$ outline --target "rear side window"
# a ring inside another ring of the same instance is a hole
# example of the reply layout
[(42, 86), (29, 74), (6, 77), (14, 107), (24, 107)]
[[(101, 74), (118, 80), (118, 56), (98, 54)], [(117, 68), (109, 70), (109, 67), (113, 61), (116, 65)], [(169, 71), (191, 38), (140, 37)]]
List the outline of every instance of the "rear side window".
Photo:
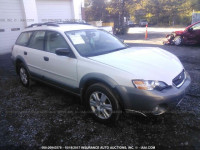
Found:
[(44, 46), (45, 36), (45, 31), (36, 31), (32, 37), (28, 46), (29, 47), (31, 48), (40, 50), (44, 50)]
[(16, 45), (27, 46), (29, 40), (33, 32), (24, 32), (22, 33), (21, 33), (16, 42)]

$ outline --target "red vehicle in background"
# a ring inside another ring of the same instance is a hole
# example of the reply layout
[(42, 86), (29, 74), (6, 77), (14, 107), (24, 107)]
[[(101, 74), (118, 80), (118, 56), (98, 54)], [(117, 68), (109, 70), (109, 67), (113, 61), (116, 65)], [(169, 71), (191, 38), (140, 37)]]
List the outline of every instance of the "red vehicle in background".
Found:
[(167, 40), (167, 41), (163, 43), (165, 44), (172, 44), (172, 45), (174, 44), (178, 46), (179, 45), (186, 44), (184, 45), (189, 45), (200, 44), (200, 21), (198, 22), (197, 22), (189, 26), (183, 31), (177, 31), (173, 32), (170, 34), (166, 36)]

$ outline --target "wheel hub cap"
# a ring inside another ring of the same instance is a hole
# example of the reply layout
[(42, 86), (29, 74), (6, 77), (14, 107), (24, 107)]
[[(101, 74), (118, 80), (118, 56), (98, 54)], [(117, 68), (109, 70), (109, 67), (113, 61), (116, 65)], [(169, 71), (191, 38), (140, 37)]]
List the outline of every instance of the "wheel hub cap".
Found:
[(100, 92), (95, 92), (91, 94), (90, 99), (90, 106), (93, 113), (98, 117), (102, 119), (108, 119), (112, 114), (112, 105), (109, 99), (104, 93)]
[(181, 38), (179, 37), (175, 39), (175, 44), (178, 45), (181, 43)]

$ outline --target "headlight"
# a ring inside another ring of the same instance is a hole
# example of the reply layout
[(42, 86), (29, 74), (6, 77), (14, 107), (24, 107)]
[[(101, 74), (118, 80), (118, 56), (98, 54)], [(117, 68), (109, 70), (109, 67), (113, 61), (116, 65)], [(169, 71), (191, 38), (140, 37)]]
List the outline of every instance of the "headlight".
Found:
[(160, 91), (164, 89), (165, 88), (169, 87), (167, 84), (161, 81), (146, 80), (133, 80), (133, 83), (136, 88), (143, 90), (158, 90)]
[(172, 34), (175, 38), (176, 34), (174, 31)]
[(169, 40), (173, 37), (170, 35), (166, 38)]

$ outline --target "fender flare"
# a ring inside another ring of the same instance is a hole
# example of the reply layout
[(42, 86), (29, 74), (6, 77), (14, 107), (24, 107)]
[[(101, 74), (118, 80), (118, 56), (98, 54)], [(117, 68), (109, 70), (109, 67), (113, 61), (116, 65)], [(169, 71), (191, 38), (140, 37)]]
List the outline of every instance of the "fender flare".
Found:
[(15, 59), (15, 69), (17, 73), (17, 61), (21, 61), (25, 66), (29, 74), (30, 74), (30, 72), (28, 68), (27, 64), (22, 56), (17, 56)]
[(118, 92), (117, 88), (116, 88), (118, 84), (117, 82), (110, 77), (106, 75), (99, 73), (91, 73), (87, 74), (81, 78), (79, 85), (80, 93), (81, 97), (81, 101), (84, 105), (84, 95), (86, 90), (89, 84), (90, 86), (93, 83), (101, 82), (102, 83), (109, 87), (114, 93), (117, 97), (119, 101), (120, 106), (123, 108), (124, 105), (121, 98), (120, 92)]

